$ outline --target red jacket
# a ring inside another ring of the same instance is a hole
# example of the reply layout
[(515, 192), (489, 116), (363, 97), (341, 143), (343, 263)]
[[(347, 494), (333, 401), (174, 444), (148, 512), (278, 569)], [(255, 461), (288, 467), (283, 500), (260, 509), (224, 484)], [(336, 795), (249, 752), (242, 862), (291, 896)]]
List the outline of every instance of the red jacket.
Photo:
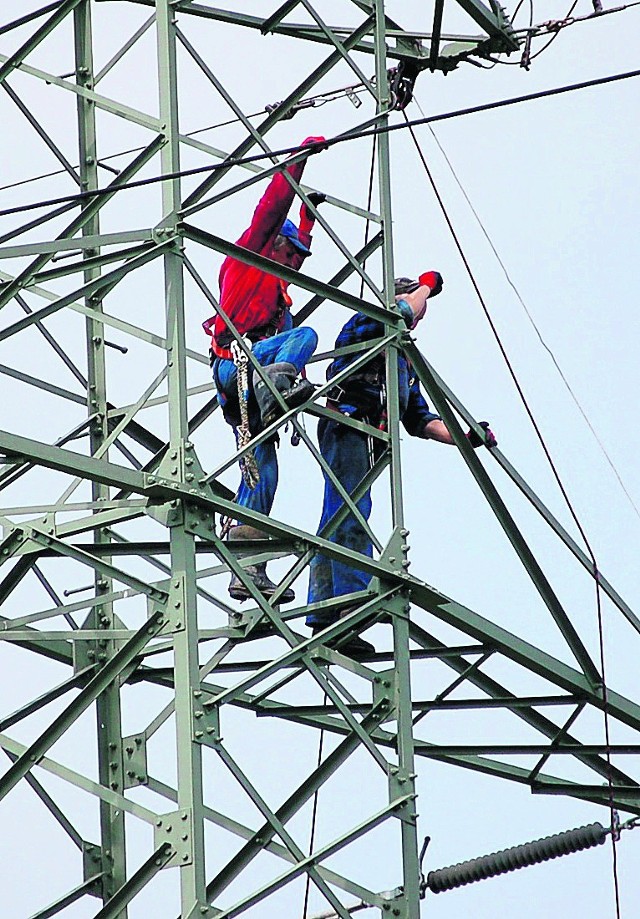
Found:
[[(219, 278), (221, 307), (241, 334), (265, 328), (263, 338), (283, 330), (291, 301), (287, 293), (288, 283), (268, 273), (229, 256), (222, 263)], [(268, 258), (272, 257), (274, 241), (286, 218), (294, 197), (294, 191), (282, 173), (276, 173), (258, 204), (249, 227), (237, 241), (238, 245)], [(218, 357), (232, 358), (228, 348), (230, 335), (223, 317), (217, 314), (202, 324), (206, 333), (211, 335), (213, 353)], [(300, 217), (299, 239), (305, 246), (310, 247), (313, 222), (303, 204)], [(286, 171), (299, 183), (306, 160), (288, 166)], [(301, 266), (304, 256), (300, 253), (299, 263), (292, 265), (297, 270)]]

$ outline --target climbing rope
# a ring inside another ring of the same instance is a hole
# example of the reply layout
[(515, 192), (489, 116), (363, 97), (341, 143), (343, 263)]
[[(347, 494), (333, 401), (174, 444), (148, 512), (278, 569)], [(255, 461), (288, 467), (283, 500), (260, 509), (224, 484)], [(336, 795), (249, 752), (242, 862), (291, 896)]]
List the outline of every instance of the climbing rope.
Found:
[[(232, 341), (231, 346), (231, 352), (237, 371), (237, 385), (241, 422), (237, 429), (237, 444), (239, 449), (246, 447), (252, 439), (249, 422), (248, 404), (249, 392), (249, 359), (247, 354), (240, 346), (237, 341)], [(253, 450), (249, 450), (240, 460), (240, 465), (243, 479), (248, 488), (254, 489), (258, 483), (260, 478), (258, 469)]]

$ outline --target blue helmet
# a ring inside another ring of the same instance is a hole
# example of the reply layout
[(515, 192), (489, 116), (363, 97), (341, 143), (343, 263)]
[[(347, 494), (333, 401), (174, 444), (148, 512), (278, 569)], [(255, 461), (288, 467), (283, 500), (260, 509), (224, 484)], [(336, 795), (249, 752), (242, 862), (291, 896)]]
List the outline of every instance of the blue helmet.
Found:
[(292, 221), (286, 218), (279, 232), (279, 234), (286, 238), (298, 249), (306, 255), (310, 255), (310, 249), (300, 241), (299, 236), (298, 229)]

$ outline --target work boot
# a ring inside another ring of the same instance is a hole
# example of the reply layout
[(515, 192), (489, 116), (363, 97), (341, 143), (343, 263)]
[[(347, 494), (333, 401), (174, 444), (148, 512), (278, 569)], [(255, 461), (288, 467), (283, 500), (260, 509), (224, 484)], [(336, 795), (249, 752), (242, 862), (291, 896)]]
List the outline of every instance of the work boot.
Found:
[[(313, 395), (314, 387), (312, 383), (305, 378), (296, 379), (298, 372), (293, 364), (286, 362), (281, 362), (262, 367), (262, 374), (267, 377), (282, 396), (288, 409), (295, 408), (308, 400)], [(263, 426), (266, 427), (283, 414), (282, 408), (260, 374), (254, 370), (253, 377), (253, 385), (256, 398), (260, 411)]]
[[(271, 598), (277, 589), (277, 585), (271, 581), (266, 572), (266, 562), (262, 562), (254, 565), (249, 565), (244, 568), (244, 572), (252, 581), (260, 593), (267, 599)], [(233, 574), (229, 585), (228, 592), (232, 598), (243, 601), (250, 598), (251, 595), (247, 587), (240, 579), (237, 575)], [(289, 603), (295, 601), (295, 593), (291, 588), (287, 588), (280, 597), (278, 603)]]
[[(275, 593), (277, 586), (269, 578), (266, 572), (266, 561), (253, 565), (248, 566), (243, 570), (264, 597), (269, 598)], [(249, 525), (238, 525), (229, 530), (228, 541), (233, 542), (240, 540), (250, 540), (261, 541), (269, 539), (263, 532)], [(232, 598), (243, 601), (251, 597), (249, 590), (237, 575), (233, 574), (229, 585), (228, 592)], [(295, 593), (291, 588), (287, 588), (280, 597), (278, 603), (292, 603), (295, 599)]]

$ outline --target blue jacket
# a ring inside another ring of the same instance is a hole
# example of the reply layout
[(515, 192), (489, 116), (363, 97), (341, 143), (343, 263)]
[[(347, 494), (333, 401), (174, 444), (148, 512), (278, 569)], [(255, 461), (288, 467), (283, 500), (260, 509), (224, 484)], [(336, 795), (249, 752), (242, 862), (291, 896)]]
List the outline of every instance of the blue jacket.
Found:
[[(376, 427), (386, 413), (386, 401), (384, 381), (384, 358), (379, 356), (368, 363), (352, 377), (347, 377), (342, 384), (329, 394), (330, 401), (344, 414), (365, 417)], [(410, 436), (424, 436), (424, 428), (430, 421), (440, 420), (440, 416), (431, 412), (420, 388), (419, 382), (410, 363), (403, 354), (399, 352), (398, 359), (400, 414), (402, 423)], [(383, 323), (358, 312), (344, 325), (335, 342), (335, 349), (380, 338), (386, 334)], [(347, 367), (360, 356), (357, 352), (336, 358), (327, 369), (327, 380), (331, 379)], [(404, 315), (406, 311), (401, 308), (407, 305), (400, 301), (399, 306)], [(378, 418), (375, 417), (374, 406), (378, 407)], [(405, 320), (412, 319), (407, 313)]]

